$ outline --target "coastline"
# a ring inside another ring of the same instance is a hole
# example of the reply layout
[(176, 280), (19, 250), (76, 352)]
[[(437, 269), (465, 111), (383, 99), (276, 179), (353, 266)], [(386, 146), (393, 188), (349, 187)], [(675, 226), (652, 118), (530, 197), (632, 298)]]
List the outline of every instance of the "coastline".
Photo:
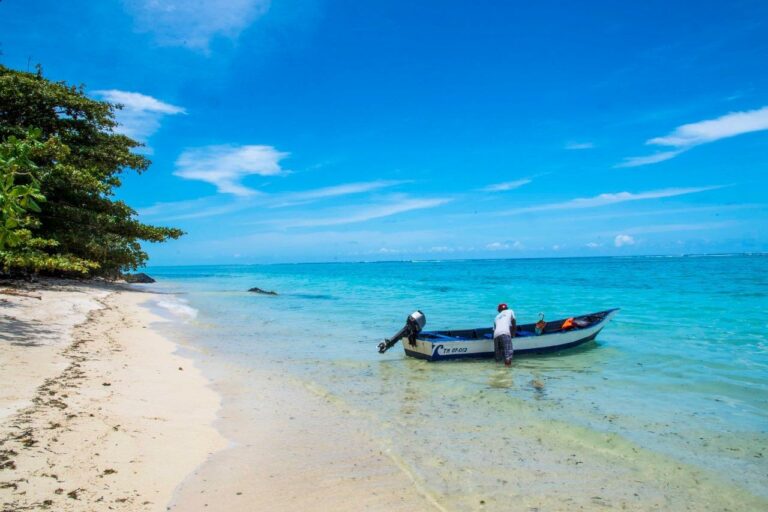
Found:
[[(320, 359), (292, 336), (294, 325), (281, 303), (238, 293), (202, 294), (180, 297), (166, 293), (179, 287), (136, 287), (90, 283), (48, 282), (11, 295), (0, 295), (0, 379), (7, 384), (0, 393), (0, 510), (139, 511), (186, 510), (506, 510), (510, 507), (546, 510), (617, 508), (632, 510), (756, 510), (764, 508), (766, 498), (740, 483), (736, 471), (722, 474), (701, 464), (692, 464), (618, 432), (573, 423), (556, 392), (564, 387), (558, 375), (541, 368), (538, 359), (520, 359), (513, 372), (494, 367), (437, 365), (426, 367), (416, 360)], [(694, 451), (707, 449), (724, 461), (729, 453), (746, 453), (760, 463), (763, 457), (761, 435), (720, 438), (693, 422), (689, 430), (672, 431)], [(642, 432), (665, 437), (660, 422), (640, 417)], [(326, 353), (332, 348), (320, 330), (313, 342)], [(546, 390), (531, 388), (532, 375), (546, 383)], [(605, 418), (611, 425), (627, 419), (617, 415)], [(569, 384), (579, 367), (567, 367)], [(605, 348), (592, 356), (617, 356)], [(169, 322), (166, 313), (188, 322)]]
[(313, 510), (443, 510), (366, 431), (367, 423), (276, 369), (256, 372), (220, 361), (213, 353), (210, 361), (174, 334), (156, 325), (168, 320), (153, 312), (148, 303), (167, 303), (168, 296), (124, 285), (47, 281), (0, 296), (0, 378), (7, 383), (0, 396), (0, 510), (124, 511), (292, 509)]
[(125, 287), (92, 283), (52, 283), (21, 291), (16, 295), (2, 295), (3, 324), (0, 375), (6, 384), (0, 402), (3, 414), (0, 424), (0, 499), (3, 511), (24, 509), (83, 510), (164, 510), (176, 486), (212, 453), (226, 446), (226, 441), (213, 426), (221, 400), (191, 360), (176, 354), (178, 345), (150, 328), (152, 323), (162, 319), (141, 305), (154, 295)]

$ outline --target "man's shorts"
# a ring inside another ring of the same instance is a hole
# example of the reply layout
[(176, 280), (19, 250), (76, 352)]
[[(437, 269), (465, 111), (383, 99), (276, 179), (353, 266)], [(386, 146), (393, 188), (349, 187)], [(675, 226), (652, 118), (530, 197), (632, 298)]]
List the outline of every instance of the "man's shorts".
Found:
[(512, 337), (509, 335), (501, 335), (495, 338), (494, 337), (495, 360), (498, 362), (512, 360), (513, 356), (513, 348)]

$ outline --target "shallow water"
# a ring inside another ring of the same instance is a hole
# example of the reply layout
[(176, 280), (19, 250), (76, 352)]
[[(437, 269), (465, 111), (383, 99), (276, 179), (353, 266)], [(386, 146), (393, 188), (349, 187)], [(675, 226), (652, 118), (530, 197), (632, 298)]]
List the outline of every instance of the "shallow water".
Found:
[[(161, 290), (176, 293), (155, 305), (185, 322), (171, 324), (197, 347), (238, 366), (278, 369), (355, 415), (368, 419), (382, 447), (430, 493), (455, 509), (473, 509), (482, 498), (487, 508), (526, 487), (528, 494), (556, 492), (585, 493), (602, 506), (635, 497), (675, 508), (694, 492), (703, 505), (748, 509), (768, 501), (768, 256), (542, 259), (246, 266), (164, 267), (149, 269)], [(497, 302), (508, 302), (521, 322), (534, 322), (541, 311), (549, 320), (621, 306), (622, 310), (592, 344), (556, 355), (517, 357), (510, 371), (489, 361), (430, 363), (405, 357), (399, 345), (381, 356), (375, 345), (401, 327), (408, 313), (419, 308), (427, 315), (427, 330), (491, 325)], [(654, 483), (636, 489), (660, 493), (657, 497), (627, 490), (610, 493), (610, 479), (617, 475), (629, 481)], [(254, 286), (279, 292), (278, 296), (257, 295), (244, 291)], [(527, 471), (516, 487), (507, 480), (522, 469)], [(602, 482), (602, 495), (583, 481)]]

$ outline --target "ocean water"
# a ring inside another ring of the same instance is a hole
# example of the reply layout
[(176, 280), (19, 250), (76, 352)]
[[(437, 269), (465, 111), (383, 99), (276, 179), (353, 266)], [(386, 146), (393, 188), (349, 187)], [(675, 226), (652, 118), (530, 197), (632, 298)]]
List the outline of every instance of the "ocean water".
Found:
[[(435, 500), (450, 510), (500, 509), (511, 494), (533, 505), (535, 495), (557, 495), (563, 508), (571, 495), (582, 493), (597, 507), (626, 503), (634, 497), (661, 508), (750, 510), (768, 504), (768, 256), (736, 256), (539, 259), (170, 267), (147, 269), (159, 282), (152, 289), (169, 293), (155, 305), (177, 320), (171, 326), (197, 347), (239, 366), (278, 370), (368, 422), (382, 448)], [(511, 370), (487, 361), (430, 363), (405, 357), (399, 344), (384, 355), (377, 354), (376, 343), (396, 332), (414, 309), (425, 311), (428, 330), (491, 325), (498, 302), (507, 302), (522, 323), (534, 322), (541, 311), (551, 320), (620, 306), (621, 311), (592, 344), (553, 355), (516, 357)], [(254, 286), (279, 292), (277, 296), (256, 295), (245, 290)]]

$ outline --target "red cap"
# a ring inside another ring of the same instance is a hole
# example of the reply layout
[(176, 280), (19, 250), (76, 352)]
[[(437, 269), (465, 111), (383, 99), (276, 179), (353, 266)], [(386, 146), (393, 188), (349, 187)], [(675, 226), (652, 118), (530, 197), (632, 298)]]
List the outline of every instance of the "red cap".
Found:
[(498, 305), (497, 310), (499, 312), (509, 309), (506, 303), (502, 303)]

